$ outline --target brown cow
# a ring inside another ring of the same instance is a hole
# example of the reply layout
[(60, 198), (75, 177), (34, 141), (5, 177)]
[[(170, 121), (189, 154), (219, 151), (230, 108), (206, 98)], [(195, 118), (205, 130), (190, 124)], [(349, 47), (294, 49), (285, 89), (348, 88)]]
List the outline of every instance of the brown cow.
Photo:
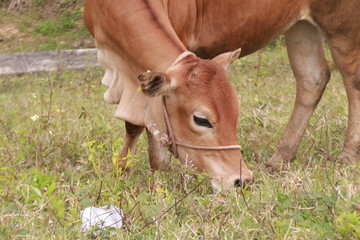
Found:
[[(252, 180), (252, 172), (248, 170), (236, 145), (235, 126), (239, 110), (237, 98), (226, 79), (225, 69), (239, 54), (239, 50), (234, 50), (241, 48), (240, 58), (263, 47), (284, 32), (290, 61), (297, 81), (297, 92), (294, 110), (287, 126), (280, 140), (278, 150), (267, 163), (267, 167), (278, 168), (282, 163), (293, 159), (304, 131), (330, 77), (330, 72), (324, 55), (323, 42), (327, 40), (336, 65), (342, 74), (349, 99), (349, 123), (343, 150), (338, 159), (353, 163), (360, 158), (360, 104), (360, 5), (358, 0), (212, 0), (202, 1), (180, 0), (116, 0), (87, 0), (84, 12), (85, 24), (96, 39), (99, 61), (105, 69), (105, 75), (102, 82), (109, 87), (105, 95), (105, 100), (118, 106), (115, 116), (126, 121), (127, 134), (121, 156), (125, 157), (128, 149), (135, 150), (136, 141), (145, 126), (148, 131), (150, 162), (153, 169), (168, 167), (168, 159), (164, 146), (172, 141), (171, 150), (185, 163), (195, 165), (198, 169), (207, 171), (214, 176), (214, 187), (239, 185)], [(134, 77), (148, 69), (152, 71), (139, 76), (140, 82)], [(141, 81), (143, 92), (137, 90)]]

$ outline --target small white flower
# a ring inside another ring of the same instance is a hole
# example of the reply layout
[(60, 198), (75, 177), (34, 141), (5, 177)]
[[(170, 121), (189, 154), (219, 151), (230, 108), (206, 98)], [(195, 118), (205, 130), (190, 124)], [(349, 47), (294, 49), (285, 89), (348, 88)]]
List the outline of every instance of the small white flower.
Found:
[(36, 114), (32, 116), (29, 118), (33, 121), (35, 121), (39, 119), (39, 116)]

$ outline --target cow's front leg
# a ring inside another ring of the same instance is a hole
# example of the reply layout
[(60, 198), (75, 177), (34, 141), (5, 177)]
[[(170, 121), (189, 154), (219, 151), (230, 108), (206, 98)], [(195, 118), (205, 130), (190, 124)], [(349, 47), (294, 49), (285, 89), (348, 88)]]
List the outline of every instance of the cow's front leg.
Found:
[(143, 131), (144, 127), (142, 126), (135, 125), (129, 122), (125, 121), (126, 134), (124, 140), (124, 144), (120, 152), (118, 159), (119, 167), (124, 170), (128, 170), (127, 164), (129, 153), (130, 150), (130, 154), (135, 154), (137, 141), (139, 137)]
[(157, 130), (155, 130), (151, 129), (151, 130), (147, 129), (148, 142), (149, 148), (148, 147), (150, 165), (153, 170), (168, 170), (170, 165), (170, 160), (169, 155), (167, 152), (166, 148), (160, 145), (159, 138), (158, 134), (161, 133)]
[(295, 105), (289, 121), (281, 138), (280, 139), (278, 149), (266, 164), (267, 167), (274, 170), (280, 168), (283, 163), (294, 159), (298, 146), (308, 124), (313, 112), (319, 101), (330, 77), (330, 72), (325, 58), (323, 46), (323, 37), (317, 28), (307, 22), (299, 22), (285, 33), (285, 37), (290, 63), (296, 79), (296, 96)]

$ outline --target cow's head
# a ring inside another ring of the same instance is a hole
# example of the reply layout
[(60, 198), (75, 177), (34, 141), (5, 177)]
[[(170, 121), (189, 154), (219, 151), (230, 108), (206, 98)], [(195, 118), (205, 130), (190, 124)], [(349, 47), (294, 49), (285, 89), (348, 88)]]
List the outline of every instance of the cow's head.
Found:
[[(225, 149), (221, 150), (197, 149), (198, 146), (212, 147), (237, 145), (236, 130), (236, 125), (239, 113), (240, 104), (237, 96), (228, 82), (226, 70), (229, 64), (239, 56), (241, 50), (222, 54), (211, 60), (204, 60), (189, 52), (183, 54), (164, 72), (145, 72), (138, 77), (141, 82), (141, 86), (144, 93), (149, 96), (163, 96), (166, 102), (166, 108), (173, 134), (177, 141), (191, 146), (177, 145), (178, 156), (182, 163), (194, 166), (200, 171), (204, 171), (212, 175), (212, 185), (217, 189), (239, 186), (252, 181), (253, 175), (246, 165), (239, 149)], [(165, 121), (164, 116), (160, 114), (157, 118), (157, 122)], [(167, 129), (159, 129), (164, 133)]]

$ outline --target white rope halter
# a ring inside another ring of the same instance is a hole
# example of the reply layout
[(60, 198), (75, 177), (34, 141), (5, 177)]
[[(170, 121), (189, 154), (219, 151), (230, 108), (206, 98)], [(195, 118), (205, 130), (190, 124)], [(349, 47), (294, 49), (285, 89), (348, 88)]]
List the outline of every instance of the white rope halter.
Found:
[(196, 145), (184, 143), (177, 141), (173, 132), (170, 121), (167, 109), (165, 96), (164, 98), (163, 96), (163, 109), (166, 128), (166, 133), (161, 136), (160, 140), (160, 144), (164, 147), (171, 147), (171, 150), (175, 157), (179, 157), (178, 156), (177, 146), (179, 146), (192, 149), (201, 150), (232, 150), (241, 149), (241, 145), (236, 145), (214, 146), (210, 146)]

